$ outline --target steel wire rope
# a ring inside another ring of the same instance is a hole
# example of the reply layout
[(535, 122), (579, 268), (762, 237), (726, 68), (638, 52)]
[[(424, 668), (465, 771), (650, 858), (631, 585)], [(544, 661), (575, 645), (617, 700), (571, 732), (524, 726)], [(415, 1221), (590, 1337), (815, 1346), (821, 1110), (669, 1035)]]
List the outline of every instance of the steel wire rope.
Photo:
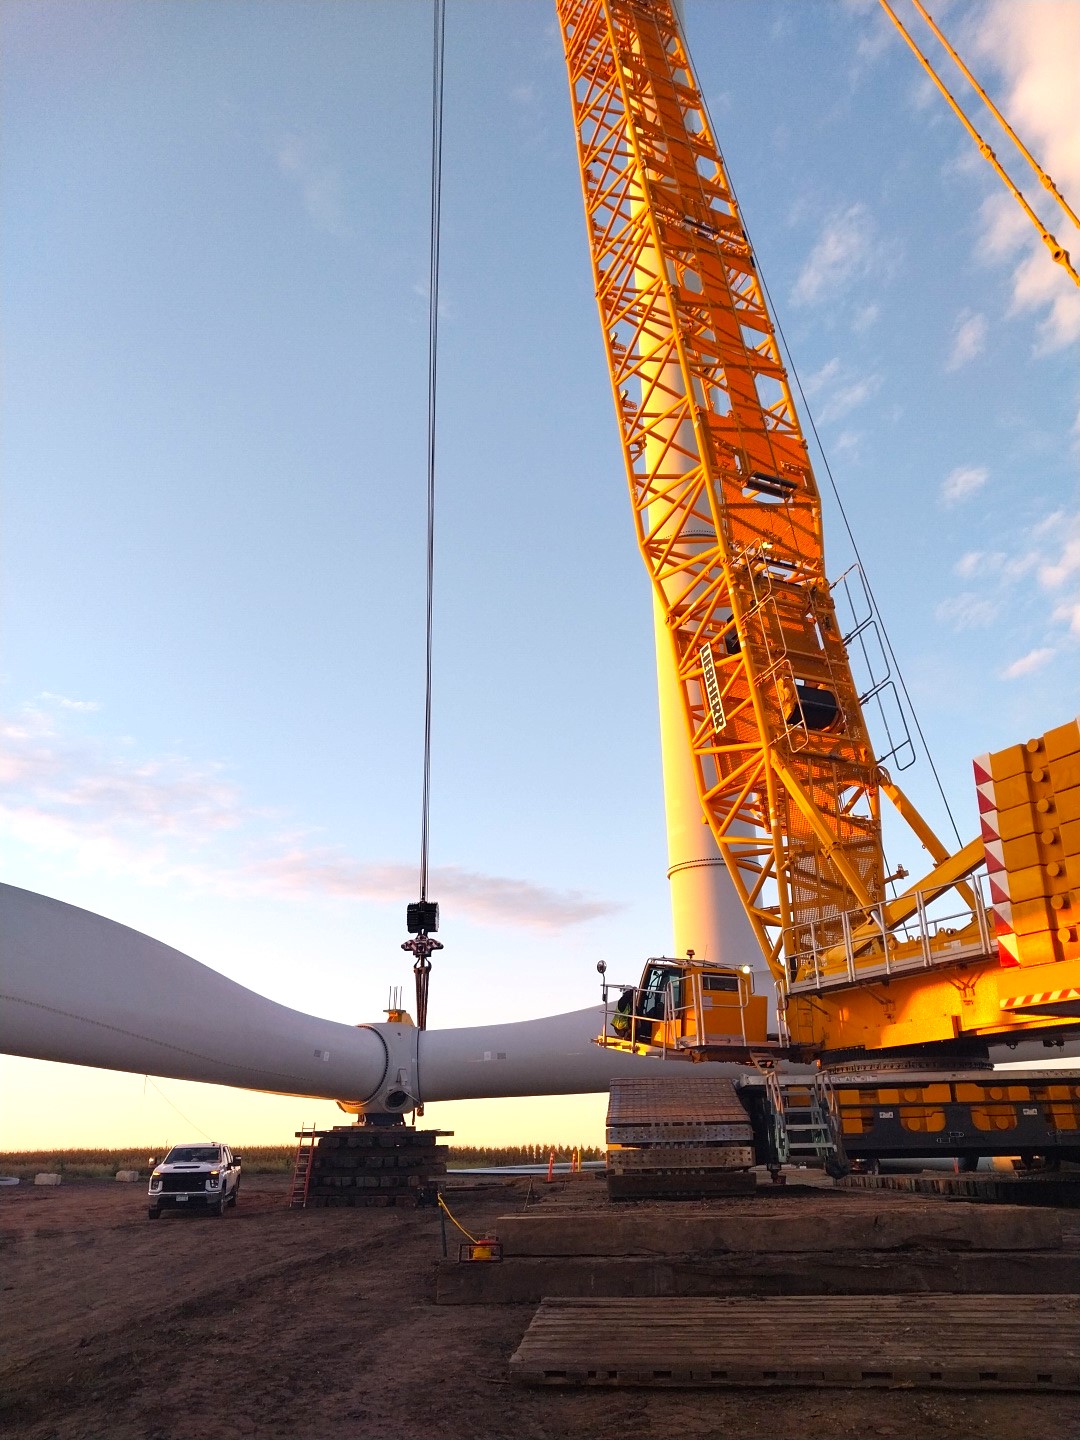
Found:
[(147, 1074), (144, 1074), (144, 1096), (147, 1084), (153, 1088), (162, 1099), (188, 1124), (210, 1143), (214, 1143), (209, 1136), (184, 1113)]
[[(416, 995), (416, 1027), (422, 1031), (426, 1029), (431, 955), (444, 947), (432, 934), (438, 927), (438, 906), (428, 900), (430, 833), (431, 751), (433, 696), (433, 630), (438, 341), (445, 18), (444, 0), (433, 0), (430, 221), (429, 248), (426, 473), (425, 629), (424, 658), (424, 701), (419, 904), (407, 906), (407, 921), (411, 937), (401, 947), (413, 954)], [(416, 1102), (415, 1114), (423, 1114), (422, 1103)]]
[(420, 899), (426, 902), (429, 872), (432, 706), (433, 684), (433, 606), (434, 582), (435, 478), (438, 359), (438, 316), (439, 294), (445, 14), (444, 0), (434, 0), (433, 24), (429, 293), (427, 404), (427, 515), (425, 571), (426, 593), (425, 620), (425, 685), (420, 873)]
[[(890, 637), (868, 577), (866, 569), (824, 448), (795, 363), (754, 246), (745, 228), (744, 233), (757, 276), (760, 281), (769, 312), (784, 352), (821, 459), (850, 544), (861, 572), (871, 606), (877, 619), (886, 648), (949, 821), (958, 845), (963, 842), (946, 793), (913, 703)], [(694, 76), (708, 128), (722, 166), (725, 180), (739, 215), (743, 213), (717, 133), (704, 91)], [(683, 52), (689, 62), (689, 53), (684, 36), (680, 35)]]
[(881, 611), (869, 579), (867, 571), (810, 407), (784, 331), (775, 310), (767, 285), (758, 265), (758, 271), (766, 298), (774, 316), (774, 322), (782, 345), (819, 453), (853, 553), (860, 569), (867, 594), (898, 681), (958, 845), (963, 842), (946, 793), (919, 719)]

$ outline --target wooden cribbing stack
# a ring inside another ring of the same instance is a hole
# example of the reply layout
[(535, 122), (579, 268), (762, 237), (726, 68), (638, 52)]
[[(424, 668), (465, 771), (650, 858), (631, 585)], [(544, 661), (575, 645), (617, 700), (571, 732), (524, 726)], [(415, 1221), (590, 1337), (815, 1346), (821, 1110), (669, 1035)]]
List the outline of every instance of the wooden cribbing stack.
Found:
[(749, 1171), (756, 1161), (751, 1121), (730, 1080), (708, 1076), (690, 1075), (675, 1077), (624, 1078), (611, 1082), (607, 1122), (607, 1182), (610, 1199), (689, 1198), (748, 1193), (756, 1188), (755, 1178)]
[(434, 1130), (420, 1131), (404, 1126), (351, 1125), (319, 1132), (309, 1181), (307, 1204), (309, 1208), (395, 1206), (413, 1208), (420, 1205), (435, 1204), (439, 1182), (446, 1171), (446, 1148), (438, 1146), (437, 1139), (452, 1132)]

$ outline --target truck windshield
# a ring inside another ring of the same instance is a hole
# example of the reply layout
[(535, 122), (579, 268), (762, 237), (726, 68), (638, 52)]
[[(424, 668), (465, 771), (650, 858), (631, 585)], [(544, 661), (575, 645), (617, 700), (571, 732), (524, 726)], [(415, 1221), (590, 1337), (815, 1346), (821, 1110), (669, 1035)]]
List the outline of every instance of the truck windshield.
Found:
[(220, 1159), (220, 1151), (218, 1147), (206, 1146), (186, 1146), (173, 1148), (166, 1157), (165, 1163), (169, 1164), (178, 1163), (218, 1163)]

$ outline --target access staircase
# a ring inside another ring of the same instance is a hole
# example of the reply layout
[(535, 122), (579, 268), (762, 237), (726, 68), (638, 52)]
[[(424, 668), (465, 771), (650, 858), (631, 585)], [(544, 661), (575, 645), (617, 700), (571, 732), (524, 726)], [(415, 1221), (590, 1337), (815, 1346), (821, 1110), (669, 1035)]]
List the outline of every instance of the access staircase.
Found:
[(829, 1174), (837, 1178), (847, 1173), (849, 1166), (844, 1149), (839, 1108), (830, 1077), (822, 1071), (807, 1077), (781, 1076), (774, 1067), (767, 1066), (763, 1068), (770, 1126), (770, 1170), (777, 1175), (782, 1166), (804, 1164), (823, 1168)]

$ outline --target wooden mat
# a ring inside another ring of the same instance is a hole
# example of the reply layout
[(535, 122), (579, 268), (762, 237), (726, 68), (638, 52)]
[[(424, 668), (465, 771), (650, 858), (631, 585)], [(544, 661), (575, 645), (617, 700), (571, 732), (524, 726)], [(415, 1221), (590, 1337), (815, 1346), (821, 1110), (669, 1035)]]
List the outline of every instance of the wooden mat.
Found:
[(954, 1388), (977, 1390), (1016, 1389), (1080, 1391), (1080, 1296), (903, 1295), (899, 1296), (833, 1296), (730, 1299), (720, 1297), (613, 1299), (573, 1298), (543, 1300), (509, 1366), (512, 1380), (531, 1385), (654, 1386), (809, 1386)]

